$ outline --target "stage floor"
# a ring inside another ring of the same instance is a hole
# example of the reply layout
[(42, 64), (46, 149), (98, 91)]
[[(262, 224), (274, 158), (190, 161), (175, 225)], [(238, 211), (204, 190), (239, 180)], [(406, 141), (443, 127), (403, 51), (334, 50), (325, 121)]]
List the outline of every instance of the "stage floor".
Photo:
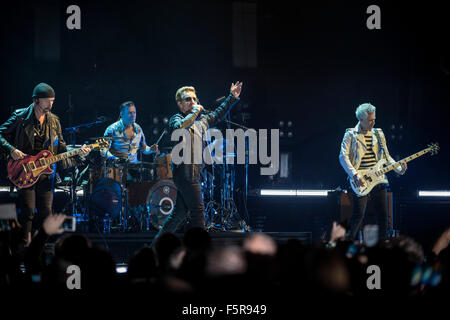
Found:
[[(140, 249), (149, 245), (156, 233), (154, 232), (128, 233), (122, 233), (118, 232), (116, 233), (101, 234), (97, 233), (84, 233), (84, 235), (90, 239), (92, 243), (100, 247), (104, 248), (112, 254), (117, 264), (128, 263), (129, 259)], [(226, 245), (240, 245), (245, 237), (252, 233), (250, 232), (210, 232), (212, 246), (215, 247)], [(310, 245), (312, 242), (312, 232), (265, 232), (265, 234), (270, 236), (279, 244), (285, 242), (290, 239), (296, 239), (306, 245)], [(54, 242), (50, 242), (48, 245), (48, 249), (52, 249)], [(182, 240), (183, 233), (174, 233)]]

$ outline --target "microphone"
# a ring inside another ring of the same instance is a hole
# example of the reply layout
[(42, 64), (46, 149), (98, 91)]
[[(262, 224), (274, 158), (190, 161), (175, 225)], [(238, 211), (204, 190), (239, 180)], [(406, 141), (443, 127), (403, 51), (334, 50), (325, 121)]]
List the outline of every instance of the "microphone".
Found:
[[(203, 111), (202, 109), (201, 113), (204, 113), (208, 114), (214, 111), (207, 109), (203, 107)], [(196, 106), (202, 105), (200, 103), (200, 100), (197, 100), (197, 104), (195, 106), (194, 104), (194, 108)]]
[[(216, 102), (220, 102), (224, 100), (225, 99), (227, 98), (225, 96), (221, 96), (223, 97), (220, 97), (215, 100)], [(202, 112), (206, 113), (207, 114), (208, 114), (212, 112), (214, 111), (212, 110), (211, 110), (204, 108)], [(200, 101), (197, 102), (200, 103)]]

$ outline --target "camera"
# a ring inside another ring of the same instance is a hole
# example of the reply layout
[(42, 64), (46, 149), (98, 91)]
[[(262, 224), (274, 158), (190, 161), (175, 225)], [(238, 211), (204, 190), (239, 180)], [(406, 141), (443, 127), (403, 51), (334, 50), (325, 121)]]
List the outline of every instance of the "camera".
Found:
[(65, 230), (63, 231), (74, 232), (76, 231), (76, 218), (72, 216), (67, 216), (64, 221), (62, 225), (62, 228)]

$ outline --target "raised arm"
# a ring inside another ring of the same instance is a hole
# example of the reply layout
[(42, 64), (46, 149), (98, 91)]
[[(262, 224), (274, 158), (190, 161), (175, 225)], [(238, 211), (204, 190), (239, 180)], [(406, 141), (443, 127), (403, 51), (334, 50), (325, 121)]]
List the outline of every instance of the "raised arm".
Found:
[(238, 81), (235, 84), (231, 83), (230, 93), (228, 97), (222, 102), (220, 106), (216, 108), (213, 112), (211, 112), (206, 115), (202, 116), (202, 120), (207, 127), (213, 126), (222, 120), (223, 118), (239, 100), (239, 98), (242, 88), (243, 83)]

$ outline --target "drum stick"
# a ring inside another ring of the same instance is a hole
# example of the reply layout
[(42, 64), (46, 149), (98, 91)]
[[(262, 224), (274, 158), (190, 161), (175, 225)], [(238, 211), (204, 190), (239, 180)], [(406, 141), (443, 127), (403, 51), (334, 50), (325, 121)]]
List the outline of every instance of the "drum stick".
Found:
[(157, 144), (158, 145), (163, 136), (166, 134), (166, 130), (164, 130), (160, 136), (155, 144)]

